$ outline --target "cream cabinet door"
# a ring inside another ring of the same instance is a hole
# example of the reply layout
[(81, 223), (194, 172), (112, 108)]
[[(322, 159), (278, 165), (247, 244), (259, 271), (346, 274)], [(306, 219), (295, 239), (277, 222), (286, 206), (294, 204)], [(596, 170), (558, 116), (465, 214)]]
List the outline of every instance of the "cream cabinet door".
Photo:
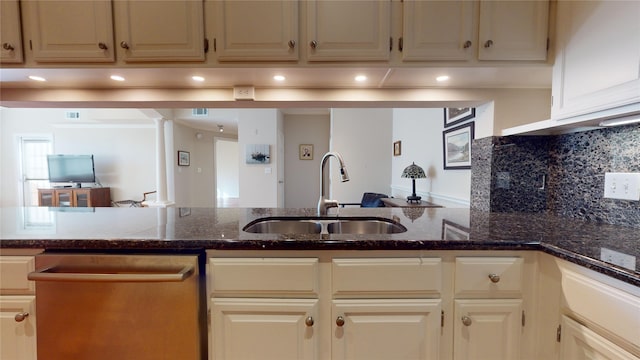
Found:
[(219, 61), (287, 61), (298, 60), (298, 0), (253, 1), (235, 0), (221, 0), (215, 2), (215, 16), (214, 25), (216, 30), (214, 36), (217, 57)]
[[(595, 112), (618, 108), (635, 103), (634, 111), (640, 110), (640, 44), (640, 1), (617, 1), (595, 0), (593, 1), (558, 1), (556, 57), (553, 70), (552, 91), (553, 99), (551, 115), (552, 119), (563, 119)], [(606, 115), (615, 115), (615, 111)]]
[(564, 315), (561, 324), (561, 340), (560, 359), (584, 360), (599, 359), (634, 360), (638, 360), (638, 358), (620, 347), (589, 329)]
[(0, 63), (23, 63), (22, 38), (20, 16), (20, 12), (18, 0), (2, 0), (0, 3)]
[(547, 54), (548, 22), (549, 3), (545, 0), (522, 0), (516, 1), (480, 0), (478, 60), (546, 60)]
[(25, 31), (25, 42), (30, 43), (33, 53), (33, 57), (36, 62), (65, 62), (69, 63), (86, 62), (113, 62), (116, 58), (113, 44), (112, 5), (111, 0), (74, 1), (52, 0), (22, 1)]
[(310, 0), (306, 2), (307, 10), (307, 42), (304, 46), (307, 50), (307, 57), (309, 61), (385, 61), (389, 59), (390, 53), (390, 24), (391, 20), (390, 1), (386, 0), (344, 0), (340, 1)]
[(296, 360), (317, 359), (318, 343), (318, 336), (316, 328), (318, 299), (278, 299), (240, 298), (212, 298), (212, 317), (211, 322), (213, 330), (211, 339), (213, 359), (220, 360)]
[(477, 18), (474, 14), (474, 6), (478, 3), (466, 0), (440, 1), (404, 0), (403, 8), (402, 60), (407, 61), (425, 61), (434, 60), (438, 61), (463, 60), (470, 60), (474, 55), (477, 44)]
[(36, 329), (35, 306), (35, 296), (0, 296), (0, 359), (36, 360)]
[(439, 347), (441, 335), (441, 299), (376, 299), (374, 300), (334, 300), (332, 304), (332, 337), (332, 360), (367, 360), (410, 359), (414, 360), (431, 359), (439, 359)]
[(126, 62), (169, 61), (201, 61), (205, 60), (204, 51), (204, 25), (203, 4), (202, 0), (151, 0), (147, 1), (127, 0), (119, 0), (114, 3), (116, 28), (116, 39), (120, 53)]
[(491, 300), (454, 300), (454, 359), (459, 360), (511, 360), (520, 358), (520, 345), (522, 333), (522, 299), (493, 299)]

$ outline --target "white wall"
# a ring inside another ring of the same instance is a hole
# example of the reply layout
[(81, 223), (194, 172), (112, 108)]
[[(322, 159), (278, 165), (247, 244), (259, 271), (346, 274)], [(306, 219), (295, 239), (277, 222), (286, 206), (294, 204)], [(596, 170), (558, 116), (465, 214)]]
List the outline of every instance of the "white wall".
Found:
[[(0, 206), (17, 206), (20, 186), (16, 135), (51, 134), (53, 137), (54, 153), (94, 154), (96, 175), (104, 187), (111, 187), (111, 196), (113, 200), (123, 200), (128, 199), (141, 200), (144, 192), (155, 190), (155, 129), (151, 120), (142, 118), (137, 110), (122, 110), (113, 115), (119, 117), (104, 125), (91, 120), (93, 115), (100, 110), (92, 110), (83, 112), (80, 120), (64, 120), (64, 114), (67, 109), (2, 109), (0, 125), (2, 141), (0, 164), (1, 173)], [(129, 117), (136, 116), (135, 121)]]
[(350, 182), (340, 183), (339, 169), (335, 160), (331, 159), (331, 185), (330, 198), (342, 202), (359, 203), (364, 192), (390, 193), (392, 156), (392, 126), (393, 109), (331, 109), (331, 151), (337, 151), (343, 156), (350, 178)]
[[(240, 207), (278, 207), (278, 167), (283, 160), (278, 159), (278, 135), (279, 111), (275, 109), (241, 109), (239, 113), (238, 129), (239, 163), (239, 177)], [(248, 144), (270, 144), (270, 164), (245, 164), (246, 148)]]

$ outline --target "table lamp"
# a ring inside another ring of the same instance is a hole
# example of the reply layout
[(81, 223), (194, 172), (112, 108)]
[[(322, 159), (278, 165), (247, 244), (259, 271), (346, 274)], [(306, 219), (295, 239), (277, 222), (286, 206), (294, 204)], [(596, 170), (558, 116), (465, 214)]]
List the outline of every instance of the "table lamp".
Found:
[(407, 202), (411, 203), (412, 202), (420, 203), (422, 197), (416, 195), (415, 180), (417, 178), (425, 178), (427, 177), (424, 171), (421, 167), (417, 165), (413, 161), (413, 163), (405, 168), (401, 176), (403, 178), (412, 178), (412, 195), (407, 197)]

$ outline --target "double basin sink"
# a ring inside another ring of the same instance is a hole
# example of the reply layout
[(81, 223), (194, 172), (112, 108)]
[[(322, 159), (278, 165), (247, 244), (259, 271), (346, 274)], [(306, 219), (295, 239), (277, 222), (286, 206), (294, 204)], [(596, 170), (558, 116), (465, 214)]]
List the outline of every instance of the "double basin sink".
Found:
[(396, 221), (379, 217), (335, 217), (331, 218), (323, 217), (266, 217), (252, 221), (243, 228), (243, 231), (251, 233), (284, 234), (386, 234), (403, 233), (408, 229)]

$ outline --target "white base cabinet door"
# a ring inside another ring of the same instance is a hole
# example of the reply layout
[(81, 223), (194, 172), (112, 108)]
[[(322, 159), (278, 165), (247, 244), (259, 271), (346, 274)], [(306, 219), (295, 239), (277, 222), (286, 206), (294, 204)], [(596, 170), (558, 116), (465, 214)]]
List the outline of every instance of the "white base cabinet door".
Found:
[(35, 296), (15, 296), (0, 296), (0, 359), (7, 360), (36, 360), (36, 329), (35, 306)]
[(213, 352), (213, 359), (220, 360), (305, 360), (317, 359), (317, 337), (315, 325), (317, 314), (318, 299), (266, 299), (214, 298), (212, 302)]
[(522, 328), (522, 299), (489, 299), (477, 300), (454, 300), (454, 359), (459, 360), (511, 360), (520, 358), (520, 347)]
[(332, 304), (333, 337), (332, 344), (332, 360), (380, 360), (399, 359), (414, 360), (439, 359), (439, 346), (441, 335), (441, 299), (376, 299), (374, 300), (334, 300)]
[(566, 316), (562, 316), (561, 326), (562, 331), (561, 342), (560, 359), (583, 360), (606, 360), (638, 360), (639, 358), (626, 351), (593, 331)]

